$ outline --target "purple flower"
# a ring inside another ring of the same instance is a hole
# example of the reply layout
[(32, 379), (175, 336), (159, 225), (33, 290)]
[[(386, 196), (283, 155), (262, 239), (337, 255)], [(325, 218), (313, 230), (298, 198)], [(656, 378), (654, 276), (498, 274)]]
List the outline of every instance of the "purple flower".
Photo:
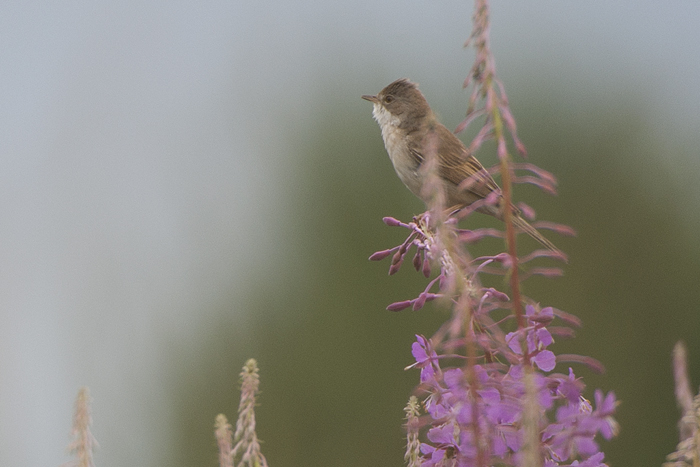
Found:
[(416, 335), (417, 341), (412, 344), (412, 353), (417, 362), (414, 366), (421, 368), (421, 374), (420, 378), (423, 383), (433, 380), (435, 377), (435, 372), (440, 370), (438, 362), (438, 357), (436, 352), (431, 347), (430, 341), (423, 336)]
[[(520, 342), (524, 342), (532, 365), (542, 371), (552, 371), (556, 362), (553, 352), (545, 349), (554, 342), (546, 326), (554, 320), (551, 308), (538, 309), (535, 305), (526, 307), (527, 327), (503, 336), (507, 345), (498, 352), (519, 363), (508, 365), (496, 364), (441, 368), (438, 362), (441, 357), (432, 341), (423, 336), (417, 335), (411, 349), (416, 362), (413, 366), (422, 369), (420, 378), (427, 392), (423, 405), (433, 421), (426, 433), (427, 443), (422, 443), (421, 450), (424, 466), (440, 466), (448, 458), (458, 466), (477, 466), (477, 458), (488, 459), (489, 463), (511, 463), (521, 458), (524, 437), (525, 365)], [(567, 375), (557, 373), (546, 375), (536, 372), (532, 375), (538, 404), (542, 412), (541, 447), (546, 465), (554, 466), (561, 465), (604, 466), (596, 435), (609, 439), (617, 433), (617, 422), (612, 418), (617, 404), (614, 393), (595, 392), (595, 411), (587, 400), (581, 396), (583, 384), (570, 367)], [(482, 452), (478, 452), (477, 446), (481, 446)]]
[(517, 355), (523, 355), (522, 339), (525, 338), (527, 352), (530, 360), (541, 370), (547, 372), (552, 371), (556, 364), (556, 358), (553, 352), (545, 349), (554, 342), (550, 332), (544, 327), (554, 319), (553, 309), (549, 307), (538, 310), (532, 305), (526, 306), (526, 314), (528, 326), (517, 331), (506, 334), (506, 341), (510, 349)]

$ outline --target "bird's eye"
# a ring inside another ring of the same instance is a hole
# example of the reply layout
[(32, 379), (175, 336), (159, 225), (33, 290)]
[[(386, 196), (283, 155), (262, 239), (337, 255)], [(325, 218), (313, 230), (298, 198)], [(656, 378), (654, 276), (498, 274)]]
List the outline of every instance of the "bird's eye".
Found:
[(386, 103), (390, 103), (393, 102), (394, 98), (393, 96), (389, 95), (388, 95), (384, 98), (384, 102)]

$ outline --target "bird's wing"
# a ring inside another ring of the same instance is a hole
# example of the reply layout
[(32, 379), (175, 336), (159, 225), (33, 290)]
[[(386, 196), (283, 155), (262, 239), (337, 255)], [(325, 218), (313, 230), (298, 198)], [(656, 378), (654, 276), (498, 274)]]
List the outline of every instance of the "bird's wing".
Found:
[[(488, 172), (476, 158), (470, 155), (462, 142), (442, 124), (437, 124), (435, 128), (440, 146), (439, 150), (440, 158), (439, 170), (441, 178), (454, 185), (458, 186), (465, 181), (464, 189), (481, 198), (485, 198), (492, 192), (499, 189), (498, 185)], [(421, 162), (424, 160), (423, 147), (409, 147), (410, 151), (413, 157)], [(465, 182), (468, 178), (471, 182)]]

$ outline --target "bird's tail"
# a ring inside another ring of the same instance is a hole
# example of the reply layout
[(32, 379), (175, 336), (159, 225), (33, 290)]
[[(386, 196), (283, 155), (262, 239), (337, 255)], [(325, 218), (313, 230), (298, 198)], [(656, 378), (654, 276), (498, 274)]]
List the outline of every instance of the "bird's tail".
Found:
[(526, 233), (541, 244), (543, 246), (551, 251), (560, 255), (565, 259), (567, 258), (565, 254), (560, 250), (551, 242), (546, 238), (536, 229), (524, 219), (519, 215), (514, 213), (512, 220), (515, 227), (521, 230)]

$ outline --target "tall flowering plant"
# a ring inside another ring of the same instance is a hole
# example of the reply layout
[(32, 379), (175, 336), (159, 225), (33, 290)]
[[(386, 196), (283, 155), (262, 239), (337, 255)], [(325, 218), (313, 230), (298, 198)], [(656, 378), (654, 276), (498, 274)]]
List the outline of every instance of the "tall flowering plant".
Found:
[[(523, 158), (527, 153), (516, 133), (516, 127), (502, 83), (496, 78), (493, 58), (489, 46), (489, 12), (487, 0), (476, 0), (473, 31), (468, 42), (476, 48), (476, 60), (464, 85), (471, 88), (467, 115), (456, 131), (463, 131), (481, 117), (483, 124), (468, 148), (473, 155), (485, 141), (495, 140), (499, 163), (490, 173), (500, 175), (502, 190), (450, 216), (446, 214), (441, 184), (436, 173), (436, 138), (427, 137), (424, 149), (426, 160), (421, 169), (426, 171), (425, 199), (432, 199), (427, 212), (406, 223), (386, 217), (385, 224), (408, 230), (407, 239), (397, 247), (372, 254), (371, 261), (392, 257), (389, 274), (398, 272), (411, 251), (413, 267), (430, 280), (434, 266), (439, 269), (417, 298), (390, 304), (388, 310), (419, 309), (430, 300), (451, 309), (451, 316), (431, 338), (418, 334), (411, 350), (416, 362), (408, 368), (420, 369), (420, 384), (406, 409), (408, 438), (406, 459), (410, 467), (480, 467), (500, 465), (552, 467), (574, 465), (590, 467), (606, 466), (595, 436), (611, 439), (619, 429), (613, 417), (617, 403), (613, 392), (594, 391), (594, 404), (583, 397), (584, 383), (566, 363), (583, 363), (598, 371), (603, 368), (592, 358), (575, 355), (556, 355), (551, 348), (555, 337), (572, 336), (572, 327), (580, 325), (578, 318), (550, 306), (544, 306), (520, 292), (521, 282), (533, 275), (555, 276), (562, 273), (560, 268), (533, 266), (533, 260), (544, 257), (565, 261), (563, 253), (539, 249), (522, 257), (517, 255), (516, 234), (511, 209), (504, 209), (505, 233), (494, 229), (463, 230), (456, 224), (484, 204), (512, 206), (513, 183), (530, 183), (555, 193), (556, 181), (551, 174), (529, 163), (514, 163), (508, 151), (507, 136)], [(505, 238), (506, 252), (472, 259), (468, 252), (468, 245), (488, 235)], [(480, 284), (484, 273), (508, 276), (508, 293)], [(571, 228), (541, 221), (532, 225), (571, 235)], [(534, 211), (526, 205), (517, 205), (524, 216), (534, 219)], [(558, 364), (563, 372), (554, 371)]]

